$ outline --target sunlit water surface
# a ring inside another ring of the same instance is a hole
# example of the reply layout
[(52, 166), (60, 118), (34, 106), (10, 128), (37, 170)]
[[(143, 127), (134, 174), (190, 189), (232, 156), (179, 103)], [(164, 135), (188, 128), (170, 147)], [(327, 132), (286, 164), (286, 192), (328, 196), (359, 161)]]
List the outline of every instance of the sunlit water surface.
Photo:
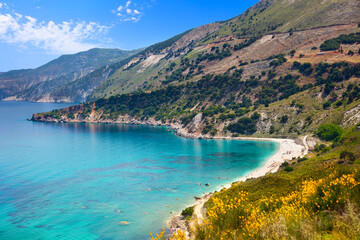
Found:
[[(171, 212), (176, 213), (194, 201), (194, 196), (200, 196), (204, 192), (217, 190), (223, 185), (233, 181), (262, 165), (267, 158), (275, 153), (279, 147), (277, 143), (266, 142), (218, 140), (195, 140), (178, 137), (164, 127), (154, 127), (119, 125), (83, 124), (62, 124), (38, 123), (26, 121), (34, 113), (68, 106), (68, 104), (57, 104), (0, 102), (0, 239), (8, 240), (59, 239), (77, 239), (81, 240), (94, 239), (110, 240), (127, 239), (148, 239), (150, 231), (154, 232), (159, 231), (165, 224)], [(130, 224), (123, 225), (123, 220)]]

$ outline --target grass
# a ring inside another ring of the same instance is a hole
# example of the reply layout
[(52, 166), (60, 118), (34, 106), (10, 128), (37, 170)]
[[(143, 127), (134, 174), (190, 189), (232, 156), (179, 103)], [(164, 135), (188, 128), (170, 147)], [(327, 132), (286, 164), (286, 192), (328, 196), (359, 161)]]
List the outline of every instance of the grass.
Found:
[[(274, 32), (290, 32), (294, 30), (302, 30), (311, 28), (352, 22), (357, 14), (355, 10), (350, 7), (354, 1), (352, 0), (339, 1), (335, 0), (304, 0), (300, 1), (282, 0), (270, 0), (266, 1), (261, 1), (257, 4), (246, 11), (241, 15), (225, 22), (219, 30), (213, 33), (197, 44), (199, 45), (208, 44), (213, 42), (222, 37), (233, 35), (238, 38), (243, 37), (255, 37), (260, 36)], [(339, 14), (343, 17), (338, 18)]]

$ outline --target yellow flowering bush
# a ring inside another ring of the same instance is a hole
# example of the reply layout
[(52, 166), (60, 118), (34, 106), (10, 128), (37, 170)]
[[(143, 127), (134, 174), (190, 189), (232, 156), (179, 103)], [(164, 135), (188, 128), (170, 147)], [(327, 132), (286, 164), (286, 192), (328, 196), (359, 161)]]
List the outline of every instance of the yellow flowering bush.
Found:
[[(212, 198), (212, 205), (207, 211), (207, 217), (201, 224), (197, 224), (191, 233), (197, 239), (203, 240), (208, 239), (214, 240), (237, 239), (315, 239), (322, 235), (318, 231), (322, 228), (318, 226), (324, 219), (319, 220), (323, 214), (345, 212), (348, 208), (350, 196), (355, 192), (360, 193), (360, 175), (356, 171), (353, 173), (340, 175), (336, 173), (331, 174), (327, 177), (318, 180), (310, 179), (302, 182), (297, 190), (290, 193), (282, 197), (270, 196), (264, 196), (258, 200), (254, 201), (250, 201), (247, 192), (243, 191), (238, 192), (236, 197), (228, 198), (222, 198), (216, 197)], [(360, 217), (335, 218), (337, 219), (354, 219), (349, 226), (349, 220), (346, 223), (347, 229), (355, 229), (342, 234), (340, 229), (345, 229), (343, 224), (338, 220), (333, 224), (334, 229), (338, 229), (337, 236), (343, 236), (360, 234)], [(175, 240), (186, 240), (186, 234), (179, 230), (171, 233), (168, 239)], [(165, 239), (164, 231), (155, 237), (149, 239), (154, 240)], [(354, 209), (349, 216), (357, 216), (356, 211)]]
[[(359, 179), (356, 179), (355, 173), (343, 175), (338, 178), (335, 173), (326, 178), (317, 180), (310, 179), (305, 181), (300, 185), (299, 190), (290, 193), (283, 197), (278, 197), (266, 196), (255, 202), (248, 201), (247, 192), (239, 192), (238, 196), (234, 198), (228, 199), (213, 198), (213, 206), (207, 212), (208, 217), (195, 231), (196, 239), (266, 239), (269, 237), (276, 239), (274, 231), (269, 231), (269, 226), (274, 227), (274, 223), (281, 227), (285, 228), (285, 232), (279, 239), (285, 238), (287, 239), (292, 232), (299, 232), (303, 223), (314, 221), (321, 211), (337, 211), (343, 209), (350, 196), (352, 190), (360, 184)], [(264, 236), (264, 232), (272, 232), (271, 236)]]

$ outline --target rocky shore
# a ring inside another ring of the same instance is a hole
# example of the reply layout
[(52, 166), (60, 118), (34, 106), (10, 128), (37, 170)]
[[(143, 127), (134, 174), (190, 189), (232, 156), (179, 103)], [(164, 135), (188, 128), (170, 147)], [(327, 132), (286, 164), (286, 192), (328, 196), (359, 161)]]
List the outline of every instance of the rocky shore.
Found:
[[(240, 178), (237, 182), (251, 178), (255, 178), (263, 176), (267, 174), (276, 172), (284, 161), (290, 160), (298, 157), (302, 157), (308, 153), (309, 148), (307, 142), (307, 136), (296, 140), (290, 139), (262, 138), (237, 137), (217, 136), (204, 135), (199, 131), (201, 123), (202, 117), (201, 113), (195, 116), (191, 122), (185, 127), (180, 122), (170, 123), (165, 123), (152, 118), (140, 120), (127, 115), (123, 116), (119, 116), (116, 120), (102, 119), (100, 115), (94, 111), (88, 117), (84, 118), (76, 114), (74, 119), (70, 119), (65, 116), (57, 118), (40, 114), (34, 114), (30, 121), (45, 122), (81, 123), (90, 123), (113, 124), (148, 125), (146, 126), (166, 126), (171, 128), (177, 136), (188, 138), (242, 140), (265, 141), (271, 141), (279, 143), (279, 149), (277, 153), (266, 161), (264, 165), (245, 176)], [(200, 197), (195, 196), (195, 203), (190, 207), (194, 207), (194, 212), (193, 217), (190, 221), (186, 221), (184, 217), (179, 213), (172, 215), (168, 222), (168, 227), (174, 231), (179, 230), (185, 231), (188, 237), (190, 237), (190, 228), (194, 227), (196, 222), (201, 223), (207, 214), (203, 204), (213, 196), (213, 193), (207, 193)], [(222, 187), (226, 189), (231, 187), (232, 183), (230, 183)]]

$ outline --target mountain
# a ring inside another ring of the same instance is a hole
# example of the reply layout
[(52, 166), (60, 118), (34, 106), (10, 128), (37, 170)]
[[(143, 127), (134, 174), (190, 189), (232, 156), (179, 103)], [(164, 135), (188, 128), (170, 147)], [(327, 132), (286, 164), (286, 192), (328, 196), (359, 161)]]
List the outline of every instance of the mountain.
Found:
[[(359, 26), (356, 22), (360, 22), (360, 2), (351, 0), (335, 1), (330, 0), (324, 1), (318, 6), (316, 1), (299, 0), (297, 1), (261, 1), (240, 16), (224, 22), (218, 22), (193, 29), (161, 43), (154, 45), (108, 69), (99, 71), (99, 75), (108, 77), (87, 97), (90, 103), (67, 109), (55, 111), (51, 113), (35, 115), (33, 119), (40, 121), (72, 121), (138, 123), (161, 125), (170, 125), (178, 130), (179, 134), (192, 137), (234, 136), (239, 135), (270, 136), (295, 136), (301, 133), (310, 133), (325, 121), (333, 121), (338, 124), (346, 125), (346, 118), (352, 119), (351, 125), (356, 124), (358, 117), (357, 108), (359, 86), (355, 83), (359, 77)], [(245, 27), (259, 15), (263, 16), (267, 15), (272, 16), (266, 20), (270, 25), (274, 22), (278, 22), (279, 27), (284, 25), (299, 26), (304, 25), (304, 29), (298, 27), (287, 32), (282, 32), (275, 28), (276, 32), (270, 32), (260, 27), (263, 35), (256, 31), (243, 36), (236, 35), (240, 26), (234, 27), (228, 35), (219, 35), (231, 22), (238, 21)], [(290, 10), (302, 6), (303, 10), (295, 14), (285, 22), (281, 16), (288, 16)], [(81, 88), (77, 86), (64, 88), (57, 94), (60, 96)], [(332, 24), (334, 18), (343, 16), (345, 11), (347, 16), (336, 25)], [(304, 12), (309, 20), (314, 18), (318, 20), (304, 24)], [(336, 113), (338, 118), (329, 120), (326, 116)], [(218, 34), (216, 41), (212, 38), (213, 34)], [(324, 18), (317, 18), (319, 14), (323, 14)], [(90, 80), (84, 78), (83, 85)], [(281, 10), (284, 14), (273, 12)], [(317, 100), (308, 102), (312, 97)], [(323, 53), (323, 49), (330, 50)], [(332, 49), (334, 42), (336, 46)]]
[[(174, 225), (171, 239), (183, 239), (189, 234), (192, 239), (357, 239), (360, 233), (360, 171), (360, 2), (356, 0), (263, 0), (241, 15), (227, 21), (214, 23), (196, 28), (152, 49), (139, 53), (118, 69), (114, 68), (108, 78), (95, 89), (88, 98), (89, 102), (62, 109), (33, 114), (32, 120), (42, 122), (72, 122), (138, 124), (161, 126), (170, 126), (178, 135), (193, 138), (232, 138), (245, 137), (292, 138), (296, 140), (283, 140), (276, 159), (268, 162), (269, 166), (263, 177), (249, 178), (245, 181), (232, 183), (231, 188), (208, 194), (195, 206), (185, 209)], [(306, 157), (291, 158), (295, 149), (285, 147), (291, 141), (301, 144), (300, 151), (311, 150)], [(159, 236), (164, 237), (164, 230)]]
[(96, 48), (86, 51), (71, 55), (64, 55), (40, 67), (35, 69), (19, 70), (11, 71), (4, 73), (0, 73), (0, 98), (3, 98), (15, 95), (12, 99), (35, 101), (43, 98), (52, 90), (62, 85), (83, 77), (95, 70), (106, 65), (112, 64), (131, 56), (138, 52), (140, 50), (127, 51), (116, 49), (102, 49)]
[[(170, 46), (156, 49), (157, 51), (150, 51), (146, 54), (135, 58), (125, 66), (117, 71), (105, 81), (90, 95), (89, 100), (112, 96), (124, 93), (129, 93), (139, 89), (146, 91), (160, 88), (168, 84), (186, 80), (198, 80), (203, 76), (210, 73), (224, 73), (229, 68), (237, 65), (239, 61), (249, 62), (262, 59), (291, 50), (313, 39), (319, 43), (325, 38), (335, 37), (339, 34), (351, 32), (351, 28), (357, 26), (360, 18), (360, 3), (355, 0), (318, 0), (314, 1), (306, 0), (262, 0), (241, 15), (227, 21), (210, 24), (191, 30)], [(230, 44), (231, 48), (229, 51), (220, 51), (225, 43)], [(192, 67), (184, 69), (183, 60), (192, 62)]]

